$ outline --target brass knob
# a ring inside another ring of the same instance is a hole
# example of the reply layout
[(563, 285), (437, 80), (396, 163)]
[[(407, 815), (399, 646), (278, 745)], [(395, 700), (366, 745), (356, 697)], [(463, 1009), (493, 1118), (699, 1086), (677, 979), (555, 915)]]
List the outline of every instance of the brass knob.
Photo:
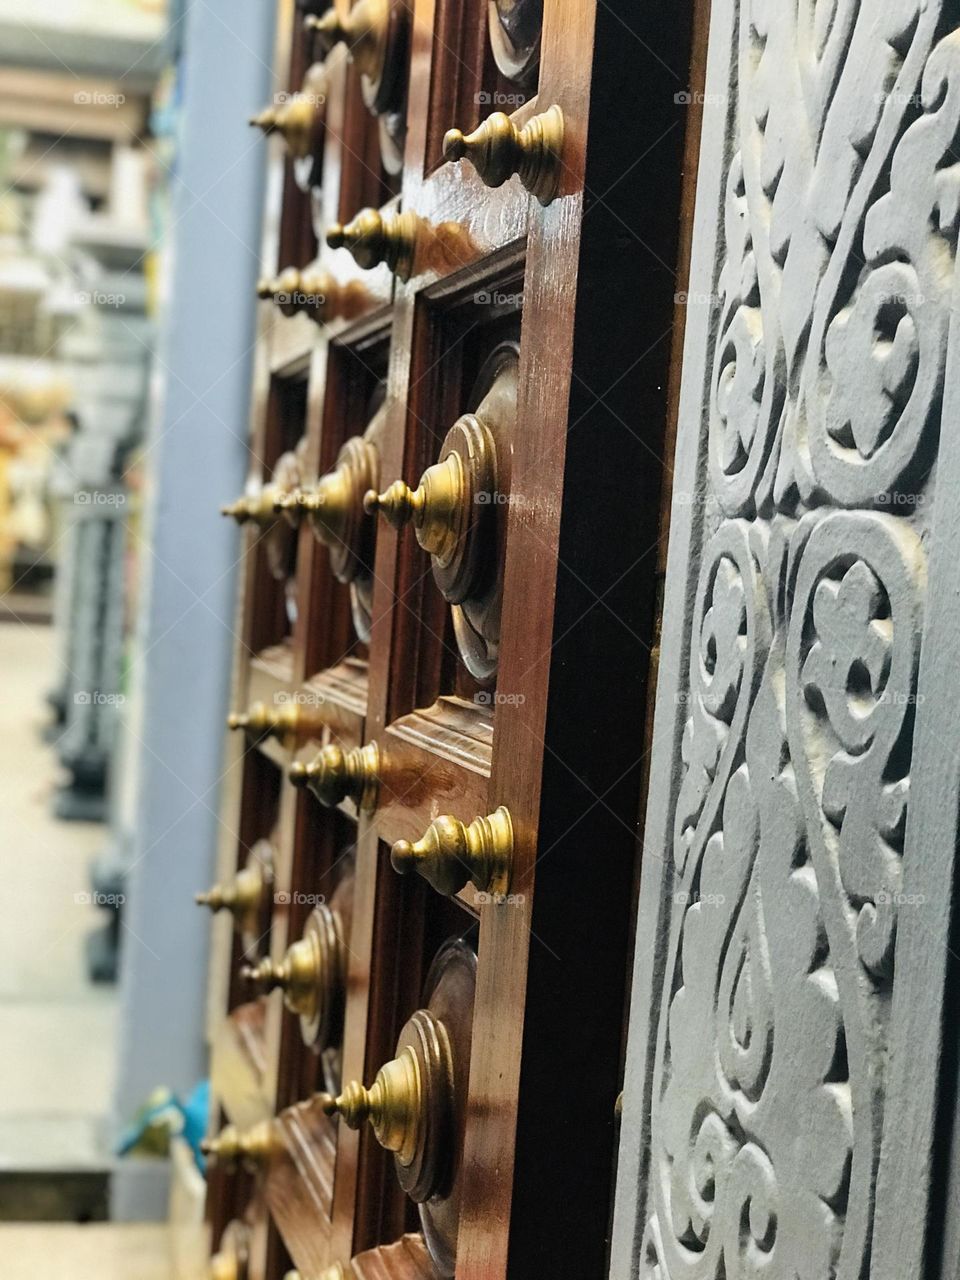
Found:
[(501, 805), (491, 816), (479, 817), (467, 825), (450, 816), (441, 816), (433, 821), (422, 838), (414, 843), (402, 840), (394, 844), (390, 858), (394, 869), (402, 875), (416, 870), (440, 893), (449, 896), (455, 895), (470, 881), (482, 892), (502, 897), (508, 892), (513, 862), (514, 842), (512, 821), (508, 810)]
[(236, 1254), (232, 1252), (221, 1251), (213, 1255), (210, 1260), (209, 1273), (210, 1280), (241, 1280), (242, 1273), (240, 1261)]
[(264, 277), (257, 283), (257, 295), (262, 300), (272, 300), (284, 316), (292, 316), (302, 312), (319, 325), (325, 325), (338, 318), (353, 319), (369, 306), (369, 293), (360, 281), (353, 281), (342, 286), (329, 272), (315, 266), (301, 268), (287, 267), (274, 278)]
[(401, 1162), (409, 1164), (416, 1150), (420, 1131), (422, 1108), (421, 1082), (416, 1056), (412, 1048), (406, 1048), (397, 1057), (381, 1067), (371, 1088), (367, 1090), (357, 1082), (351, 1082), (336, 1099), (327, 1094), (323, 1100), (323, 1107), (327, 1114), (339, 1113), (348, 1127), (357, 1131), (368, 1120), (380, 1145), (396, 1154)]
[(216, 1137), (201, 1141), (201, 1150), (205, 1156), (226, 1167), (234, 1168), (241, 1164), (254, 1168), (264, 1167), (284, 1146), (275, 1121), (271, 1119), (262, 1121), (242, 1133), (233, 1125), (226, 1125)]
[(261, 129), (265, 137), (277, 132), (282, 136), (292, 157), (299, 160), (310, 156), (316, 144), (318, 129), (323, 119), (323, 98), (313, 94), (295, 94), (289, 96), (288, 101), (267, 108), (250, 118), (250, 125)]
[(221, 515), (232, 517), (239, 526), (251, 522), (266, 528), (276, 521), (275, 505), (281, 494), (277, 486), (272, 484), (266, 484), (261, 487), (258, 492), (244, 495), (232, 503), (221, 505)]
[(203, 892), (198, 892), (195, 896), (196, 904), (207, 907), (214, 913), (224, 910), (229, 911), (243, 932), (258, 933), (257, 925), (270, 879), (269, 873), (259, 859), (255, 859), (237, 873), (232, 881), (223, 885), (218, 884)]
[(390, 0), (357, 0), (345, 18), (341, 18), (334, 4), (321, 16), (311, 15), (304, 20), (305, 31), (315, 33), (323, 49), (328, 51), (341, 42), (348, 47), (351, 58), (362, 74), (373, 80), (379, 80), (382, 76), (389, 36)]
[(353, 512), (354, 496), (354, 487), (351, 476), (342, 468), (338, 468), (319, 478), (314, 488), (307, 490), (301, 489), (279, 499), (275, 506), (276, 510), (294, 510), (307, 514), (318, 536), (326, 543), (335, 545), (341, 541), (347, 524)]
[(348, 1083), (338, 1097), (322, 1093), (317, 1100), (326, 1114), (339, 1114), (348, 1127), (356, 1130), (369, 1123), (379, 1144), (396, 1156), (396, 1170), (402, 1186), (415, 1202), (423, 1203), (446, 1186), (452, 1160), (451, 1141), (455, 1103), (454, 1092), (456, 1079), (453, 1056), (461, 1041), (452, 1029), (429, 1008), (417, 1010), (401, 1030), (395, 1057), (380, 1068), (369, 1090), (357, 1082)]
[(271, 708), (262, 702), (253, 703), (246, 712), (229, 714), (227, 722), (230, 731), (244, 730), (257, 739), (272, 737), (295, 740), (302, 737), (309, 737), (322, 727), (322, 722), (316, 712), (308, 712), (301, 702), (286, 701)]
[(282, 961), (275, 964), (270, 957), (265, 957), (256, 964), (243, 966), (240, 971), (240, 976), (268, 992), (280, 989), (284, 991), (285, 1001), (292, 1012), (299, 1013), (322, 976), (319, 970), (319, 957), (316, 949), (301, 939), (288, 949)]
[(447, 161), (470, 159), (484, 184), (490, 187), (498, 187), (516, 173), (522, 184), (544, 204), (550, 203), (557, 194), (561, 175), (564, 122), (562, 110), (554, 104), (544, 113), (532, 116), (522, 128), (518, 128), (504, 112), (494, 112), (472, 133), (465, 135), (458, 129), (450, 129), (444, 137), (443, 154)]
[(402, 480), (394, 481), (382, 495), (371, 489), (364, 497), (364, 509), (370, 513), (379, 511), (395, 529), (409, 523), (413, 524), (418, 542), (427, 552), (443, 561), (453, 554), (463, 535), (464, 529), (472, 514), (467, 510), (467, 481), (460, 455), (452, 451), (442, 462), (433, 465), (424, 472), (417, 488), (412, 491)]
[(345, 936), (346, 928), (342, 914), (350, 896), (338, 893), (331, 904), (320, 902), (310, 913), (301, 938), (290, 946), (282, 960), (275, 964), (269, 957), (241, 970), (242, 975), (266, 991), (283, 990), (286, 1008), (300, 1017), (302, 1036), (306, 1044), (322, 1048), (336, 1040), (341, 1032), (345, 993), (347, 964)]
[(289, 779), (294, 785), (309, 788), (325, 807), (335, 807), (348, 797), (354, 800), (359, 807), (369, 811), (376, 807), (380, 766), (378, 745), (374, 742), (345, 751), (337, 744), (327, 744), (310, 764), (298, 761), (289, 768)]
[(361, 268), (370, 269), (384, 263), (402, 280), (408, 280), (412, 272), (417, 229), (417, 216), (410, 212), (398, 213), (382, 213), (377, 209), (368, 208), (361, 211), (346, 225), (334, 224), (329, 227), (326, 236), (327, 244), (334, 249), (346, 247)]

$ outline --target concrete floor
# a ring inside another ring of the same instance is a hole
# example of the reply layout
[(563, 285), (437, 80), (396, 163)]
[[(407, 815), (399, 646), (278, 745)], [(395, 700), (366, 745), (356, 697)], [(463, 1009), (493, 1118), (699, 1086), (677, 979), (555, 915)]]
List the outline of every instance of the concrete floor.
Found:
[(55, 680), (56, 650), (52, 628), (6, 623), (0, 625), (0, 670), (4, 695), (0, 700), (0, 1046), (0, 1169), (102, 1167), (106, 1161), (100, 1133), (112, 1099), (116, 1038), (117, 1001), (114, 987), (95, 986), (87, 980), (83, 946), (86, 933), (102, 922), (102, 912), (89, 902), (89, 863), (105, 842), (104, 829), (96, 824), (64, 823), (50, 816), (57, 775), (56, 754), (39, 739), (46, 715), (43, 697)]
[[(89, 903), (89, 862), (104, 847), (105, 829), (93, 824), (67, 824), (52, 818), (50, 805), (57, 778), (56, 757), (39, 736), (46, 718), (44, 695), (55, 679), (56, 647), (50, 627), (0, 622), (0, 902), (0, 1175), (47, 1170), (77, 1172), (105, 1169), (110, 1163), (105, 1121), (112, 1102), (117, 1036), (117, 988), (91, 985), (86, 976), (84, 937), (102, 922), (102, 912)], [(0, 1276), (5, 1280), (30, 1280), (47, 1276), (62, 1280), (169, 1280), (172, 1273), (167, 1225), (81, 1225), (47, 1223), (0, 1224)]]
[(166, 1226), (109, 1224), (82, 1226), (54, 1224), (0, 1226), (0, 1264), (3, 1280), (152, 1280), (171, 1280), (171, 1267)]

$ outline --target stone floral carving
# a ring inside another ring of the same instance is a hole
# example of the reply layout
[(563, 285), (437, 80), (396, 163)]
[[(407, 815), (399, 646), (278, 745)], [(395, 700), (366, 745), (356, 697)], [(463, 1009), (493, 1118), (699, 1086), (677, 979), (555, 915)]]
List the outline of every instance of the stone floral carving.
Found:
[(925, 595), (928, 515), (934, 488), (960, 207), (960, 36), (942, 3), (900, 0), (872, 7), (849, 0), (803, 0), (793, 8), (764, 0), (723, 3), (735, 44), (722, 203), (723, 231), (712, 290), (720, 299), (704, 396), (705, 489), (696, 596), (689, 602), (689, 675), (676, 700), (684, 725), (667, 882), (671, 889), (656, 1007), (638, 1263), (643, 1280), (861, 1277), (870, 1250), (896, 952)]

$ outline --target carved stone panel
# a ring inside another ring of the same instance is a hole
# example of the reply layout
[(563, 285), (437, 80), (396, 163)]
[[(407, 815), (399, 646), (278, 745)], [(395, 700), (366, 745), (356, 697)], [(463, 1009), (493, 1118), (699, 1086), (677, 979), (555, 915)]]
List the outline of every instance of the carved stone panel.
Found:
[(612, 1269), (614, 1280), (808, 1280), (919, 1277), (931, 1263), (933, 1148), (957, 810), (956, 779), (936, 757), (948, 690), (931, 646), (932, 614), (958, 608), (948, 582), (960, 545), (941, 545), (956, 497), (957, 445), (945, 436), (960, 185), (960, 8), (937, 0), (713, 1), (650, 801), (647, 816)]

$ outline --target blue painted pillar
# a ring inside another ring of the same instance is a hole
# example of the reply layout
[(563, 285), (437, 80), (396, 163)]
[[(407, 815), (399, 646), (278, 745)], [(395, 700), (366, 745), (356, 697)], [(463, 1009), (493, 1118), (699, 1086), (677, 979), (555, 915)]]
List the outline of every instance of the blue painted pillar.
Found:
[[(161, 325), (153, 416), (147, 441), (144, 576), (137, 655), (140, 689), (135, 837), (122, 940), (120, 1045), (115, 1117), (127, 1118), (158, 1084), (185, 1091), (208, 1070), (204, 1034), (209, 918), (193, 905), (193, 892), (215, 872), (225, 715), (231, 671), (239, 547), (236, 529), (217, 514), (220, 500), (241, 491), (247, 467), (246, 446), (266, 151), (246, 121), (272, 94), (270, 59), (276, 6), (266, 0), (213, 0), (184, 6), (181, 139), (172, 187), (169, 300)], [(160, 1191), (122, 1161), (113, 1180), (113, 1216), (130, 1219), (163, 1211)]]

